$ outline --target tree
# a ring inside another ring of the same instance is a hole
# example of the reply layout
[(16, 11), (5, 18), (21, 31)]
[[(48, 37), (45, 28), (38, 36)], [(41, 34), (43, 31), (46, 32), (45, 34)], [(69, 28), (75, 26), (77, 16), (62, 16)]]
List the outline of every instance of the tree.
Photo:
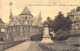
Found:
[(48, 24), (50, 29), (50, 31), (54, 31), (54, 32), (56, 35), (55, 39), (56, 38), (59, 40), (63, 40), (64, 38), (64, 40), (68, 38), (69, 36), (68, 37), (69, 33), (70, 29), (71, 31), (71, 26), (72, 22), (69, 17), (70, 16), (65, 17), (62, 13), (63, 12), (59, 12), (57, 16), (55, 17), (54, 21), (50, 19), (52, 18), (48, 17), (47, 17), (46, 21), (44, 21), (43, 25), (46, 24)]
[(56, 34), (56, 39), (59, 40), (66, 40), (68, 37), (68, 32), (62, 29), (61, 29), (57, 31)]
[(54, 18), (54, 28), (53, 26), (54, 32), (56, 32), (60, 29), (64, 29), (65, 19), (65, 18), (62, 13), (63, 12), (59, 12), (58, 15), (59, 16), (56, 16), (55, 20)]
[(66, 31), (70, 31), (72, 26), (72, 22), (69, 17), (68, 15), (65, 19), (65, 25), (64, 23)]
[(52, 21), (51, 18), (48, 16), (46, 20), (45, 22), (44, 20), (43, 26), (44, 24), (48, 24), (48, 25), (50, 29), (50, 31), (53, 31), (53, 25), (54, 27), (53, 23), (53, 19)]
[(56, 32), (56, 36), (57, 40), (64, 40), (68, 38), (70, 33), (68, 32), (71, 30), (71, 26), (72, 22), (69, 17), (70, 16), (64, 17), (61, 11), (60, 13), (59, 11), (58, 16), (57, 15), (54, 21), (54, 26), (53, 27), (55, 34)]

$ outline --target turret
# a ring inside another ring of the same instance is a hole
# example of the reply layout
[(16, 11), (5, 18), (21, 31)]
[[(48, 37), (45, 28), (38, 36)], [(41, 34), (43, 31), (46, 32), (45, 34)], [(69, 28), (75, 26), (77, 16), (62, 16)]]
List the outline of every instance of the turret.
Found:
[(12, 2), (9, 3), (10, 7), (10, 15), (9, 18), (11, 22), (13, 19), (13, 15), (11, 7), (12, 6)]
[(41, 27), (42, 27), (42, 21), (41, 10), (38, 16), (38, 26)]

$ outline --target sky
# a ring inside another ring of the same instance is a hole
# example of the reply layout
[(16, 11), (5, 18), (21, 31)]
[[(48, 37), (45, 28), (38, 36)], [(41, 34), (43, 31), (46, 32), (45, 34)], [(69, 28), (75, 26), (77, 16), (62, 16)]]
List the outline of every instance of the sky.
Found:
[[(14, 16), (17, 16), (21, 13), (25, 6), (28, 8), (34, 17), (36, 16), (36, 18), (41, 10), (42, 20), (43, 21), (45, 21), (48, 16), (52, 18), (53, 20), (57, 14), (58, 16), (58, 12), (61, 11), (62, 11), (62, 12), (64, 15), (65, 16), (68, 14), (66, 13), (71, 11), (71, 9), (75, 8), (73, 9), (78, 8), (76, 7), (80, 5), (80, 0), (0, 0), (0, 18), (6, 23), (10, 22), (9, 21), (10, 7), (9, 3), (12, 2), (13, 4), (11, 8)], [(45, 6), (50, 4), (51, 5), (57, 5), (55, 6)], [(59, 6), (61, 5), (66, 5), (64, 6)], [(36, 7), (36, 5), (37, 5), (37, 6)], [(39, 7), (39, 5), (40, 5), (40, 6)], [(71, 6), (72, 5), (74, 6)]]

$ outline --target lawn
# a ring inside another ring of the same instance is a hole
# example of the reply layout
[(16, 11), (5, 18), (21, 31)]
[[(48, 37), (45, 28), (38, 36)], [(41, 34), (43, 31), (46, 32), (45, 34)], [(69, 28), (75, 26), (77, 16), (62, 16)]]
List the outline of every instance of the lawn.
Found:
[(56, 43), (49, 43), (47, 44), (43, 43), (39, 43), (40, 48), (44, 50), (45, 51), (80, 51), (80, 50), (75, 47), (71, 45), (69, 45), (65, 43), (58, 43), (54, 42)]

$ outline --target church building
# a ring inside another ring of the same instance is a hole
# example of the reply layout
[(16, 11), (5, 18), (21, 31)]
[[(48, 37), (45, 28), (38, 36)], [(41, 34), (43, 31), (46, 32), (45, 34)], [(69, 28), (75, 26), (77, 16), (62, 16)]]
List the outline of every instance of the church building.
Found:
[(41, 11), (38, 16), (39, 17), (34, 17), (31, 13), (29, 9), (26, 7), (25, 7), (21, 13), (17, 16), (14, 16), (12, 11), (10, 9), (10, 17), (9, 15), (10, 20), (6, 30), (7, 35), (8, 33), (7, 39), (10, 39), (14, 41), (28, 39), (29, 40), (31, 36), (38, 34), (42, 34), (42, 29), (43, 31), (42, 26), (42, 22)]

